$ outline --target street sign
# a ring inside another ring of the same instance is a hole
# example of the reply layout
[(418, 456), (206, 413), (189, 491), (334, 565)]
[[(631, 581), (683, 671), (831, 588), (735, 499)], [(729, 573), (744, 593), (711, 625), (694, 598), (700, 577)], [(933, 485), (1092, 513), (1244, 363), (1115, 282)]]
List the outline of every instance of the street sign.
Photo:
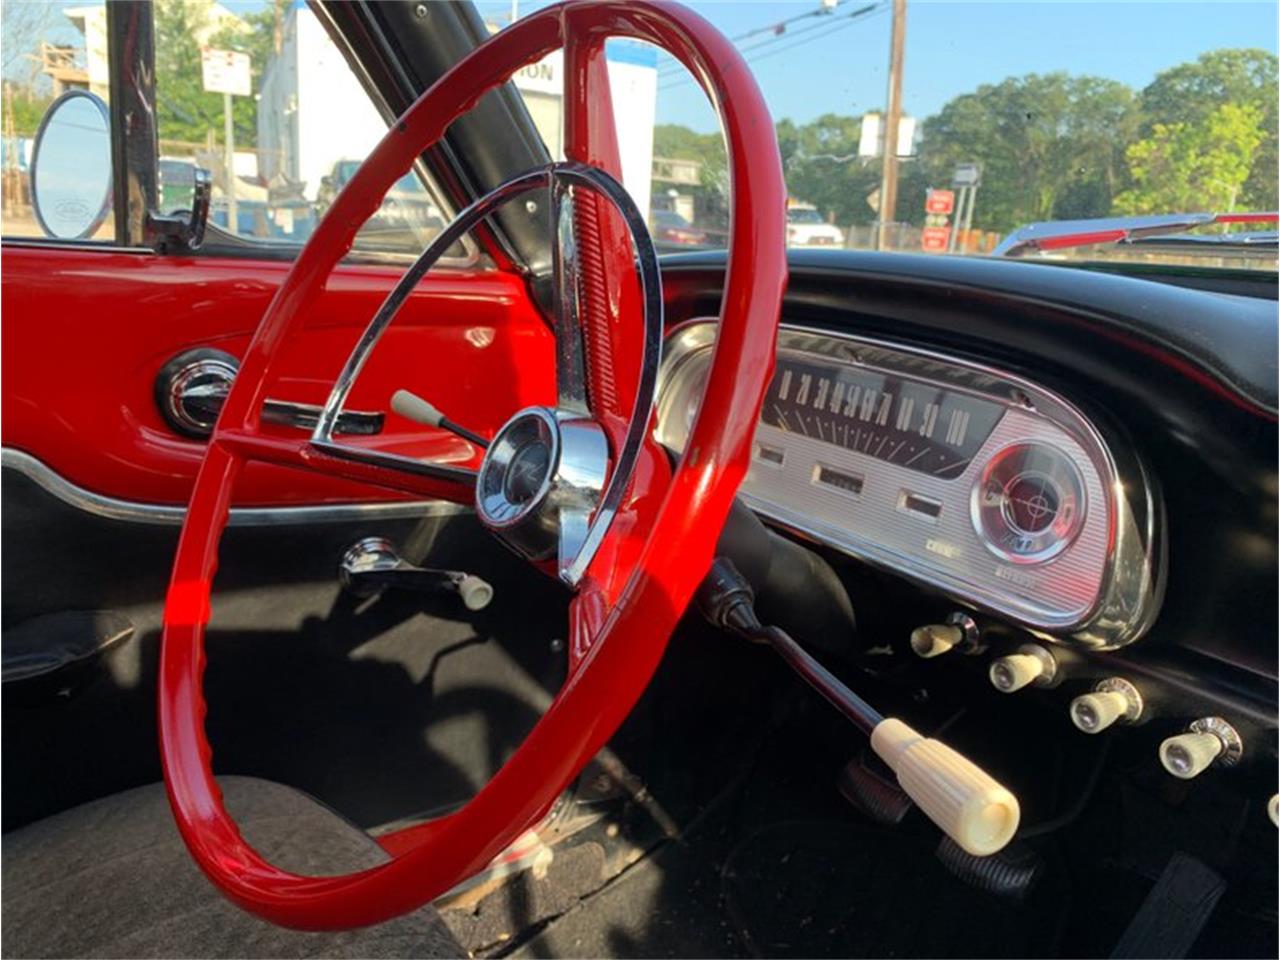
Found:
[(945, 216), (953, 213), (955, 196), (954, 191), (942, 189), (932, 189), (927, 192), (925, 204), (925, 213)]
[(922, 232), (921, 244), (924, 251), (929, 252), (943, 252), (947, 251), (951, 227), (925, 227)]
[(960, 187), (970, 186), (975, 187), (980, 185), (981, 169), (977, 163), (965, 163), (957, 165), (953, 174), (953, 187)]
[(205, 91), (246, 97), (251, 95), (250, 59), (248, 55), (234, 51), (202, 48), (201, 52), (202, 68), (202, 83)]

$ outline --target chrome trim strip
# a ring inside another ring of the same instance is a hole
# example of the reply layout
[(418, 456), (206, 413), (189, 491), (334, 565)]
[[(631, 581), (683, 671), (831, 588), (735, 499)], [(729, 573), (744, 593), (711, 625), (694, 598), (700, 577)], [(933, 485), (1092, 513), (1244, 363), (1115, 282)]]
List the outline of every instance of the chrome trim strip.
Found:
[[(128, 501), (96, 493), (75, 485), (38, 459), (20, 450), (0, 447), (0, 467), (15, 470), (34, 482), (48, 493), (70, 506), (90, 514), (110, 520), (157, 525), (181, 525), (185, 518), (187, 508)], [(232, 508), (228, 525), (244, 527), (281, 526), (322, 522), (344, 522), (405, 519), (459, 515), (473, 513), (471, 506), (441, 500), (410, 502), (318, 505), (262, 508)]]

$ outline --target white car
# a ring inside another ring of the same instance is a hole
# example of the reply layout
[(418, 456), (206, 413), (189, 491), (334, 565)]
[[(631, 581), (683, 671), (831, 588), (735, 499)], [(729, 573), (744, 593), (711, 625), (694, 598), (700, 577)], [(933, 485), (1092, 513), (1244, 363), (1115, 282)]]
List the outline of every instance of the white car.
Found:
[(787, 245), (793, 247), (843, 247), (845, 242), (844, 232), (837, 227), (826, 222), (814, 207), (808, 205), (792, 206), (787, 210)]

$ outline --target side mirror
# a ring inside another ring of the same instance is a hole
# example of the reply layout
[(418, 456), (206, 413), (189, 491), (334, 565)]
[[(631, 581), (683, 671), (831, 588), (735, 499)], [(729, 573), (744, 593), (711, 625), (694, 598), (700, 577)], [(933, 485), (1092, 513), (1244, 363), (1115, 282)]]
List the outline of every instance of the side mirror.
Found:
[(112, 165), (109, 109), (101, 98), (85, 90), (71, 90), (53, 103), (43, 118), (35, 140), (31, 168), (32, 199), (36, 218), (47, 237), (71, 240), (92, 238), (112, 210)]

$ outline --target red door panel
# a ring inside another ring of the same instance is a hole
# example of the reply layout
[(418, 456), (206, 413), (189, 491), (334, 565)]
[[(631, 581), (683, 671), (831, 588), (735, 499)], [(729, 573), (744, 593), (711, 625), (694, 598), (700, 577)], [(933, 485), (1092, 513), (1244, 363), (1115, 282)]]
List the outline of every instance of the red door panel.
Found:
[[(91, 491), (131, 501), (167, 504), (186, 503), (204, 445), (175, 434), (161, 417), (153, 397), (155, 375), (173, 356), (195, 347), (213, 347), (240, 356), (289, 265), (246, 259), (194, 258), (7, 245), (3, 248), (1, 442), (37, 457), (68, 480)], [(361, 442), (410, 455), (468, 463), (475, 451), (452, 435), (418, 426), (389, 412), (389, 396), (401, 386), (422, 394), (458, 421), (488, 435), (523, 405), (554, 402), (554, 345), (551, 333), (529, 301), (523, 281), (512, 273), (472, 269), (432, 271), (415, 290), (371, 357), (348, 402), (349, 409), (388, 411), (384, 433)], [(395, 266), (345, 265), (339, 269), (271, 391), (273, 398), (322, 403), (355, 341), (403, 271)], [(395, 499), (395, 493), (256, 462), (237, 485), (236, 504), (245, 506)]]

